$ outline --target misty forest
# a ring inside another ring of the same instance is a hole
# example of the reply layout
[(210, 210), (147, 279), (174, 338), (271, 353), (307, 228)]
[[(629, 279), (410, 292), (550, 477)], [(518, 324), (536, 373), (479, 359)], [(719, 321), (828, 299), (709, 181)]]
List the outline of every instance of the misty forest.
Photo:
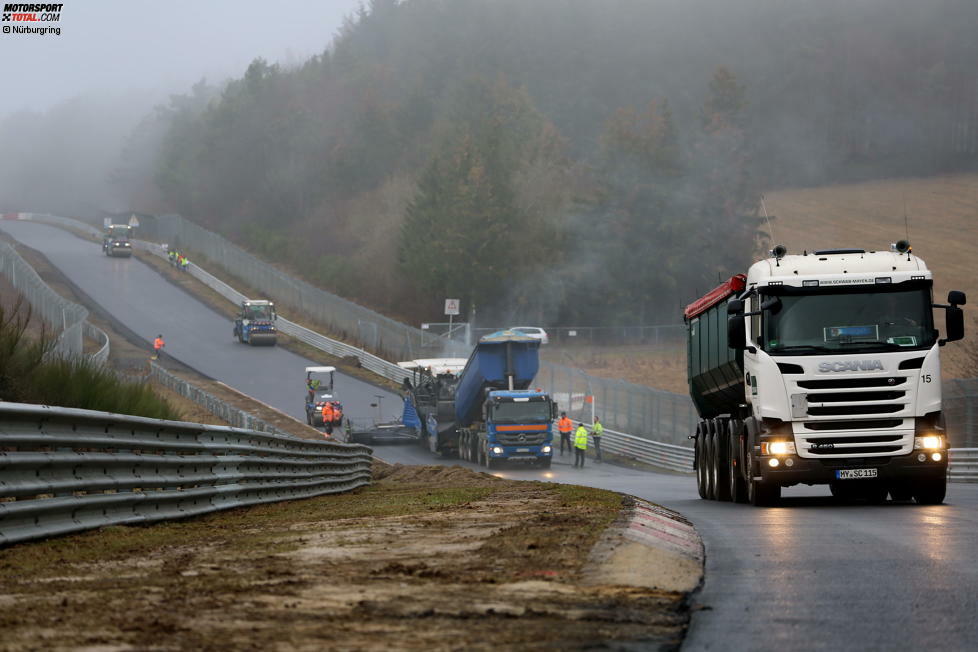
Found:
[(336, 35), (323, 33), (323, 53), (289, 68), (256, 60), (235, 80), (203, 80), (155, 108), (138, 96), (103, 107), (98, 98), (78, 98), (40, 114), (17, 114), (0, 124), (0, 183), (23, 209), (91, 217), (104, 210), (179, 213), (326, 289), (411, 323), (438, 316), (444, 297), (458, 297), (480, 320), (600, 325), (676, 323), (681, 305), (745, 265), (770, 243), (761, 204), (762, 192), (773, 188), (973, 169), (978, 161), (978, 4), (974, 0), (818, 2), (626, 0), (583, 2), (560, 0), (371, 0)]

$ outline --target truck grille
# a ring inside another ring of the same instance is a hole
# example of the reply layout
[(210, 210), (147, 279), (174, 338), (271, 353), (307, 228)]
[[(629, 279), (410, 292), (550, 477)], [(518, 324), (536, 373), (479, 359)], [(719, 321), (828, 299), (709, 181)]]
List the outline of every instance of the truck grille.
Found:
[(505, 446), (529, 446), (540, 445), (547, 439), (547, 432), (537, 432), (515, 433), (511, 432), (501, 433), (496, 432), (495, 437), (498, 443)]
[(848, 430), (856, 430), (860, 429), (869, 430), (879, 430), (900, 427), (903, 423), (903, 419), (876, 419), (874, 420), (846, 421), (815, 421), (801, 422), (801, 426), (806, 430), (817, 431)]
[(787, 388), (791, 397), (793, 426), (798, 455), (810, 458), (850, 458), (854, 455), (874, 457), (909, 454), (912, 450), (914, 422), (912, 417), (913, 381), (910, 376), (869, 376), (861, 377), (803, 379), (793, 380), (785, 376)]
[(854, 378), (822, 380), (805, 380), (796, 382), (799, 388), (812, 390), (829, 389), (863, 388), (886, 387), (893, 387), (901, 385), (907, 381), (907, 377), (884, 377), (880, 378)]

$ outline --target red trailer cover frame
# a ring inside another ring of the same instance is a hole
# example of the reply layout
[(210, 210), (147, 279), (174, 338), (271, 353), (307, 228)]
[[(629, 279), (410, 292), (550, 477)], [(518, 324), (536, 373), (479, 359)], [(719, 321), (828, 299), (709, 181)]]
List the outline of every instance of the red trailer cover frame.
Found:
[(733, 276), (728, 280), (715, 288), (702, 297), (686, 306), (684, 313), (685, 320), (689, 321), (732, 295), (745, 290), (747, 277), (743, 274), (738, 274)]

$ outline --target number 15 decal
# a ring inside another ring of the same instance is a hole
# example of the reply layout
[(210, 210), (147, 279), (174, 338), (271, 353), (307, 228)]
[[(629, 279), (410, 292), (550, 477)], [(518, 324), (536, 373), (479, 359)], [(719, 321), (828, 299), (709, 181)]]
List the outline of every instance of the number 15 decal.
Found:
[(932, 375), (930, 374), (925, 374), (921, 375), (921, 382), (926, 383), (931, 383), (932, 381)]

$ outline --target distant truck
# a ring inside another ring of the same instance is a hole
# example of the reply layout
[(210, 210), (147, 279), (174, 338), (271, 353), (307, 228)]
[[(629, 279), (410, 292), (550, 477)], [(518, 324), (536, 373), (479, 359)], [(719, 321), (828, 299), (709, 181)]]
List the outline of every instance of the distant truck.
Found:
[(274, 304), (267, 300), (248, 300), (241, 301), (239, 312), (234, 322), (233, 333), (239, 342), (255, 346), (274, 346), (277, 341), (277, 329), (275, 324), (277, 317)]
[[(913, 255), (906, 240), (882, 252), (840, 248), (790, 256), (780, 245), (769, 258), (753, 264), (746, 275), (736, 275), (684, 309), (688, 331), (688, 377), (691, 396), (701, 419), (695, 431), (695, 466), (699, 495), (706, 499), (751, 503), (760, 506), (777, 504), (783, 487), (799, 484), (828, 484), (834, 496), (880, 503), (889, 495), (895, 500), (935, 504), (945, 499), (948, 443), (941, 400), (940, 346), (963, 337), (964, 292), (950, 291), (947, 304), (932, 304), (932, 277), (923, 260)], [(941, 339), (934, 323), (932, 307), (946, 312), (945, 338)]]
[(102, 249), (106, 256), (120, 257), (132, 257), (132, 246), (131, 241), (132, 227), (128, 225), (112, 224), (106, 227), (103, 237)]
[(529, 388), (539, 368), (539, 339), (512, 331), (501, 331), (481, 338), (453, 385), (444, 377), (434, 394), (424, 391), (422, 384), (411, 387), (430, 450), (446, 456), (456, 456), (494, 469), (506, 461), (532, 463), (544, 468), (550, 468), (553, 451), (552, 423), (558, 407), (545, 391)]

